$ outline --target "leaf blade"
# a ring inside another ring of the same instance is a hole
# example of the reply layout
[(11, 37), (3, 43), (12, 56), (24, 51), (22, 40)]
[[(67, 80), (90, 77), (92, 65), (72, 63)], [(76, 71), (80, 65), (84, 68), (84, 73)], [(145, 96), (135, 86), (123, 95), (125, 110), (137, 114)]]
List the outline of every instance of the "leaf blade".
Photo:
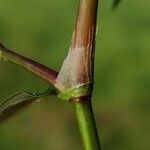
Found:
[(8, 98), (3, 102), (0, 105), (0, 123), (1, 123), (8, 119), (14, 115), (18, 112), (22, 110), (24, 108), (33, 103), (37, 101), (37, 99), (41, 97), (40, 95), (32, 93), (26, 92), (20, 92), (18, 93), (17, 93)]

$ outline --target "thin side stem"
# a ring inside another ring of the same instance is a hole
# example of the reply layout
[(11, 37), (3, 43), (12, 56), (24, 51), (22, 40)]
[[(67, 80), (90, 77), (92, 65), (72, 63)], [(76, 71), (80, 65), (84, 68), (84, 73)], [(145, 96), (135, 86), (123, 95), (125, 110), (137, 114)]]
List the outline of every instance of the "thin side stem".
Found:
[[(0, 45), (0, 58), (5, 59), (18, 65), (35, 74), (50, 84), (54, 86), (56, 85), (56, 80), (58, 73), (55, 71), (35, 61), (25, 57), (21, 55), (11, 51), (6, 48), (1, 44)], [(58, 89), (59, 89), (59, 87), (55, 87)], [(59, 85), (58, 83), (57, 86)]]
[(74, 109), (76, 116), (81, 137), (84, 149), (85, 150), (100, 150), (100, 144), (99, 140), (96, 126), (95, 121), (95, 120), (92, 107), (91, 100), (88, 99), (88, 100), (81, 98), (83, 99), (79, 98), (81, 99), (75, 99), (73, 103)]

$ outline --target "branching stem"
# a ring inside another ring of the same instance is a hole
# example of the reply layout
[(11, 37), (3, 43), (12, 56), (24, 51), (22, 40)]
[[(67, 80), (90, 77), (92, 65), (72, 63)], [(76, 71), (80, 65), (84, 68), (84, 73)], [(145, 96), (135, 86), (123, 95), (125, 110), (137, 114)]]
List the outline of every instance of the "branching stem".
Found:
[[(11, 51), (6, 48), (1, 44), (0, 45), (0, 58), (5, 59), (18, 65), (35, 74), (50, 84), (54, 86), (56, 85), (57, 72), (37, 62), (25, 57), (21, 55)], [(60, 88), (58, 87), (57, 87), (58, 89)], [(58, 83), (57, 86), (59, 85)]]
[(98, 0), (80, 0), (79, 3), (78, 11), (75, 28), (72, 39), (71, 45), (69, 50), (68, 55), (65, 60), (59, 73), (59, 74), (55, 71), (41, 64), (23, 56), (15, 53), (7, 49), (2, 45), (0, 43), (0, 58), (6, 59), (14, 63), (19, 65), (32, 72), (55, 87), (59, 92), (60, 99), (65, 97), (68, 101), (70, 98), (73, 105), (77, 120), (81, 135), (83, 146), (85, 150), (100, 150), (100, 144), (96, 127), (95, 122), (91, 101), (92, 93), (94, 78), (94, 63), (95, 41), (96, 26), (97, 14)]

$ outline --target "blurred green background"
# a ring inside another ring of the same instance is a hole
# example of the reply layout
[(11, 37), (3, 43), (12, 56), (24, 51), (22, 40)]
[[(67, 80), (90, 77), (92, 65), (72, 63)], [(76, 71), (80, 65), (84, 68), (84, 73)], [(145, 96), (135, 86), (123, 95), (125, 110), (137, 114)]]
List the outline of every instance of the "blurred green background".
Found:
[[(97, 124), (103, 150), (150, 150), (150, 116), (149, 118), (150, 110), (150, 0), (143, 1), (139, 0), (123, 0), (117, 10), (113, 11), (111, 9), (112, 0), (100, 1), (98, 19), (98, 29), (96, 51), (95, 74), (95, 84), (93, 102)], [(78, 0), (13, 0), (0, 0), (0, 41), (10, 49), (29, 57), (55, 69), (59, 70), (64, 59), (67, 53), (74, 25)], [(4, 124), (0, 126), (0, 150), (81, 150), (81, 142), (79, 138), (79, 134), (71, 104), (62, 102), (53, 97), (49, 97), (42, 100), (11, 119)], [(34, 92), (41, 92), (49, 86), (30, 73), (8, 62), (0, 61), (0, 101), (14, 93), (22, 90)]]

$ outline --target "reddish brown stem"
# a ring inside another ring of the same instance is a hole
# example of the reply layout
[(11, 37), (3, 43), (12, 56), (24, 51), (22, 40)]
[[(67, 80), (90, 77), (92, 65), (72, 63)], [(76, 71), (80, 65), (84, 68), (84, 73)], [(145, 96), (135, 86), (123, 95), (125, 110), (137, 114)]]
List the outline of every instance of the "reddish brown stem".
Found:
[(94, 54), (95, 42), (96, 22), (97, 12), (98, 0), (80, 0), (77, 17), (75, 29), (73, 35), (70, 49), (67, 57), (64, 62), (60, 72), (57, 80), (63, 85), (65, 85), (64, 89), (68, 89), (73, 88), (79, 85), (93, 83), (93, 74)]
[[(76, 24), (75, 30), (73, 38), (72, 45), (73, 49), (84, 47), (84, 56), (79, 56), (77, 57), (81, 57), (79, 64), (84, 68), (79, 71), (79, 74), (83, 74), (82, 75), (86, 81), (83, 82), (93, 82), (93, 64), (94, 58), (93, 60), (94, 55), (95, 43), (96, 22), (97, 14), (98, 0), (80, 0), (78, 11), (77, 19)], [(84, 62), (83, 64), (83, 59), (85, 59)]]
[(90, 45), (94, 44), (95, 37), (96, 25), (97, 12), (98, 0), (80, 0), (77, 17), (75, 31), (73, 41), (72, 40), (73, 47), (88, 47)]
[[(50, 84), (52, 84), (54, 87), (56, 84), (56, 80), (58, 73), (55, 71), (37, 62), (23, 56), (13, 52), (4, 47), (1, 43), (0, 46), (0, 57), (4, 59), (8, 60), (19, 65), (33, 73), (40, 77), (40, 78), (44, 80)], [(59, 88), (58, 86), (57, 88)]]

